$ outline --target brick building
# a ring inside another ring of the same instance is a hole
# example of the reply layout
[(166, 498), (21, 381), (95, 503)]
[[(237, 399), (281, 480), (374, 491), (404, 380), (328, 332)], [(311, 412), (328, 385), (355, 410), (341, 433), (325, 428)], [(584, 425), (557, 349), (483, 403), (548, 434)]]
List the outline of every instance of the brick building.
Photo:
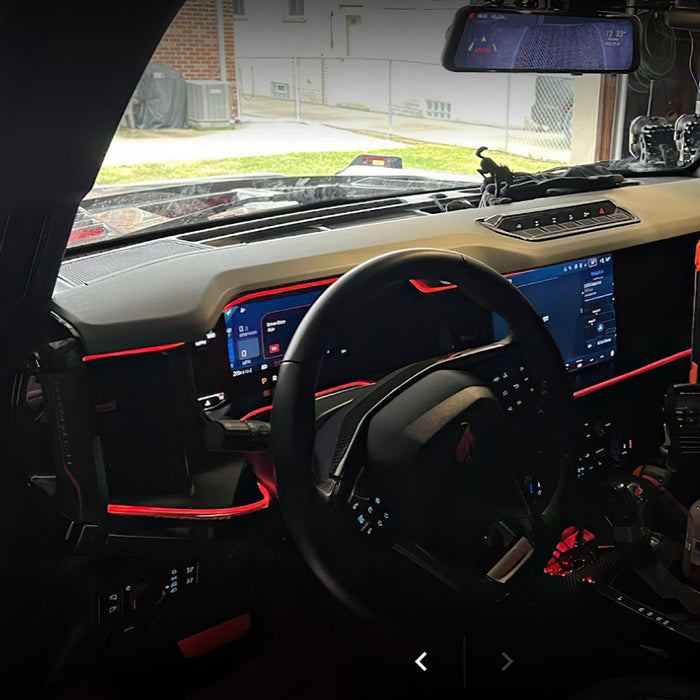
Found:
[(161, 41), (152, 59), (155, 62), (161, 62), (181, 72), (187, 80), (223, 80), (231, 85), (232, 118), (237, 114), (236, 99), (236, 77), (234, 51), (234, 0), (187, 0)]

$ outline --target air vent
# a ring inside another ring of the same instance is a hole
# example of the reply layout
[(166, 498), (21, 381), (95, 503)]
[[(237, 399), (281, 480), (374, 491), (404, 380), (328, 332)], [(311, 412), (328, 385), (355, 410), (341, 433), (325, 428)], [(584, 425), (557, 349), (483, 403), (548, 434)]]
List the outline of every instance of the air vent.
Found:
[(193, 253), (207, 248), (198, 244), (176, 239), (165, 239), (117, 249), (66, 261), (62, 264), (59, 274), (61, 279), (74, 285), (88, 284), (113, 274), (164, 259)]
[(584, 204), (538, 211), (505, 215), (495, 215), (478, 221), (483, 225), (497, 233), (529, 241), (547, 240), (596, 231), (639, 222), (639, 218), (608, 199)]
[(700, 438), (691, 436), (680, 436), (679, 442), (681, 450), (683, 454), (691, 454), (695, 455), (700, 454)]
[(409, 206), (405, 199), (391, 198), (378, 201), (360, 202), (333, 206), (320, 209), (296, 211), (258, 219), (243, 221), (213, 229), (182, 235), (181, 239), (189, 241), (199, 241), (213, 247), (218, 247), (274, 238), (299, 235), (343, 227), (366, 221), (375, 222), (417, 217), (423, 215)]

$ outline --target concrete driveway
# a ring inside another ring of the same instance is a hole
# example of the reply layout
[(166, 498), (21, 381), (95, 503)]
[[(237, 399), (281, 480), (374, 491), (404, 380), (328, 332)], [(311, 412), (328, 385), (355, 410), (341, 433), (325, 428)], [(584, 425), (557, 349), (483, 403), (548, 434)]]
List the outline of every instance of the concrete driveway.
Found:
[(229, 158), (233, 157), (270, 155), (294, 152), (320, 152), (331, 151), (380, 152), (384, 149), (406, 147), (405, 143), (359, 134), (325, 125), (263, 119), (241, 121), (235, 128), (199, 134), (195, 131), (183, 131), (175, 135), (164, 132), (141, 132), (125, 137), (117, 134), (107, 153), (103, 164), (108, 166), (171, 161), (188, 161)]

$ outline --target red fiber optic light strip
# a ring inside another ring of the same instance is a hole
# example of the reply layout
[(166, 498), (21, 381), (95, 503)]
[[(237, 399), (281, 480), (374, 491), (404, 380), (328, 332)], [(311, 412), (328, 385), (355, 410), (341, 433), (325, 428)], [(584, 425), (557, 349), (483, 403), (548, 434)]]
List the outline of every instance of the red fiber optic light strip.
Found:
[(291, 285), (283, 287), (275, 288), (249, 293), (235, 299), (226, 305), (223, 310), (224, 312), (233, 307), (258, 298), (298, 291), (321, 286), (328, 286), (338, 280), (338, 277)]
[[(355, 381), (357, 382), (352, 382), (318, 392), (315, 395), (317, 398), (339, 392), (348, 389), (373, 385), (373, 382), (365, 381)], [(256, 416), (269, 412), (272, 409), (272, 405), (268, 405), (252, 410), (239, 419), (243, 421), (249, 420)]]
[(179, 342), (170, 344), (142, 348), (138, 348), (118, 351), (101, 354), (87, 355), (82, 358), (83, 362), (115, 357), (161, 352), (173, 349), (184, 345), (184, 342)]
[(271, 498), (269, 492), (262, 484), (258, 483), (258, 487), (262, 495), (262, 499), (253, 503), (234, 507), (199, 509), (159, 507), (116, 504), (108, 504), (107, 512), (112, 515), (169, 518), (180, 519), (193, 519), (198, 520), (205, 519), (227, 519), (241, 516), (269, 508)]
[(585, 388), (575, 392), (573, 397), (578, 398), (619, 383), (626, 380), (643, 374), (679, 360), (690, 356), (692, 350), (688, 349), (646, 365), (642, 367)]

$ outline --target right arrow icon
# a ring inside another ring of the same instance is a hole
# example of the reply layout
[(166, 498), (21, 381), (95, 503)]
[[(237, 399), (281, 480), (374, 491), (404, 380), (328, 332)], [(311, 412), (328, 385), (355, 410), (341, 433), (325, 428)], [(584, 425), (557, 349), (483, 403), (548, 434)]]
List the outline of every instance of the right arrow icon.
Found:
[(511, 658), (504, 652), (502, 652), (502, 656), (503, 658), (506, 662), (502, 669), (503, 672), (507, 671), (512, 664), (514, 663), (512, 658)]

